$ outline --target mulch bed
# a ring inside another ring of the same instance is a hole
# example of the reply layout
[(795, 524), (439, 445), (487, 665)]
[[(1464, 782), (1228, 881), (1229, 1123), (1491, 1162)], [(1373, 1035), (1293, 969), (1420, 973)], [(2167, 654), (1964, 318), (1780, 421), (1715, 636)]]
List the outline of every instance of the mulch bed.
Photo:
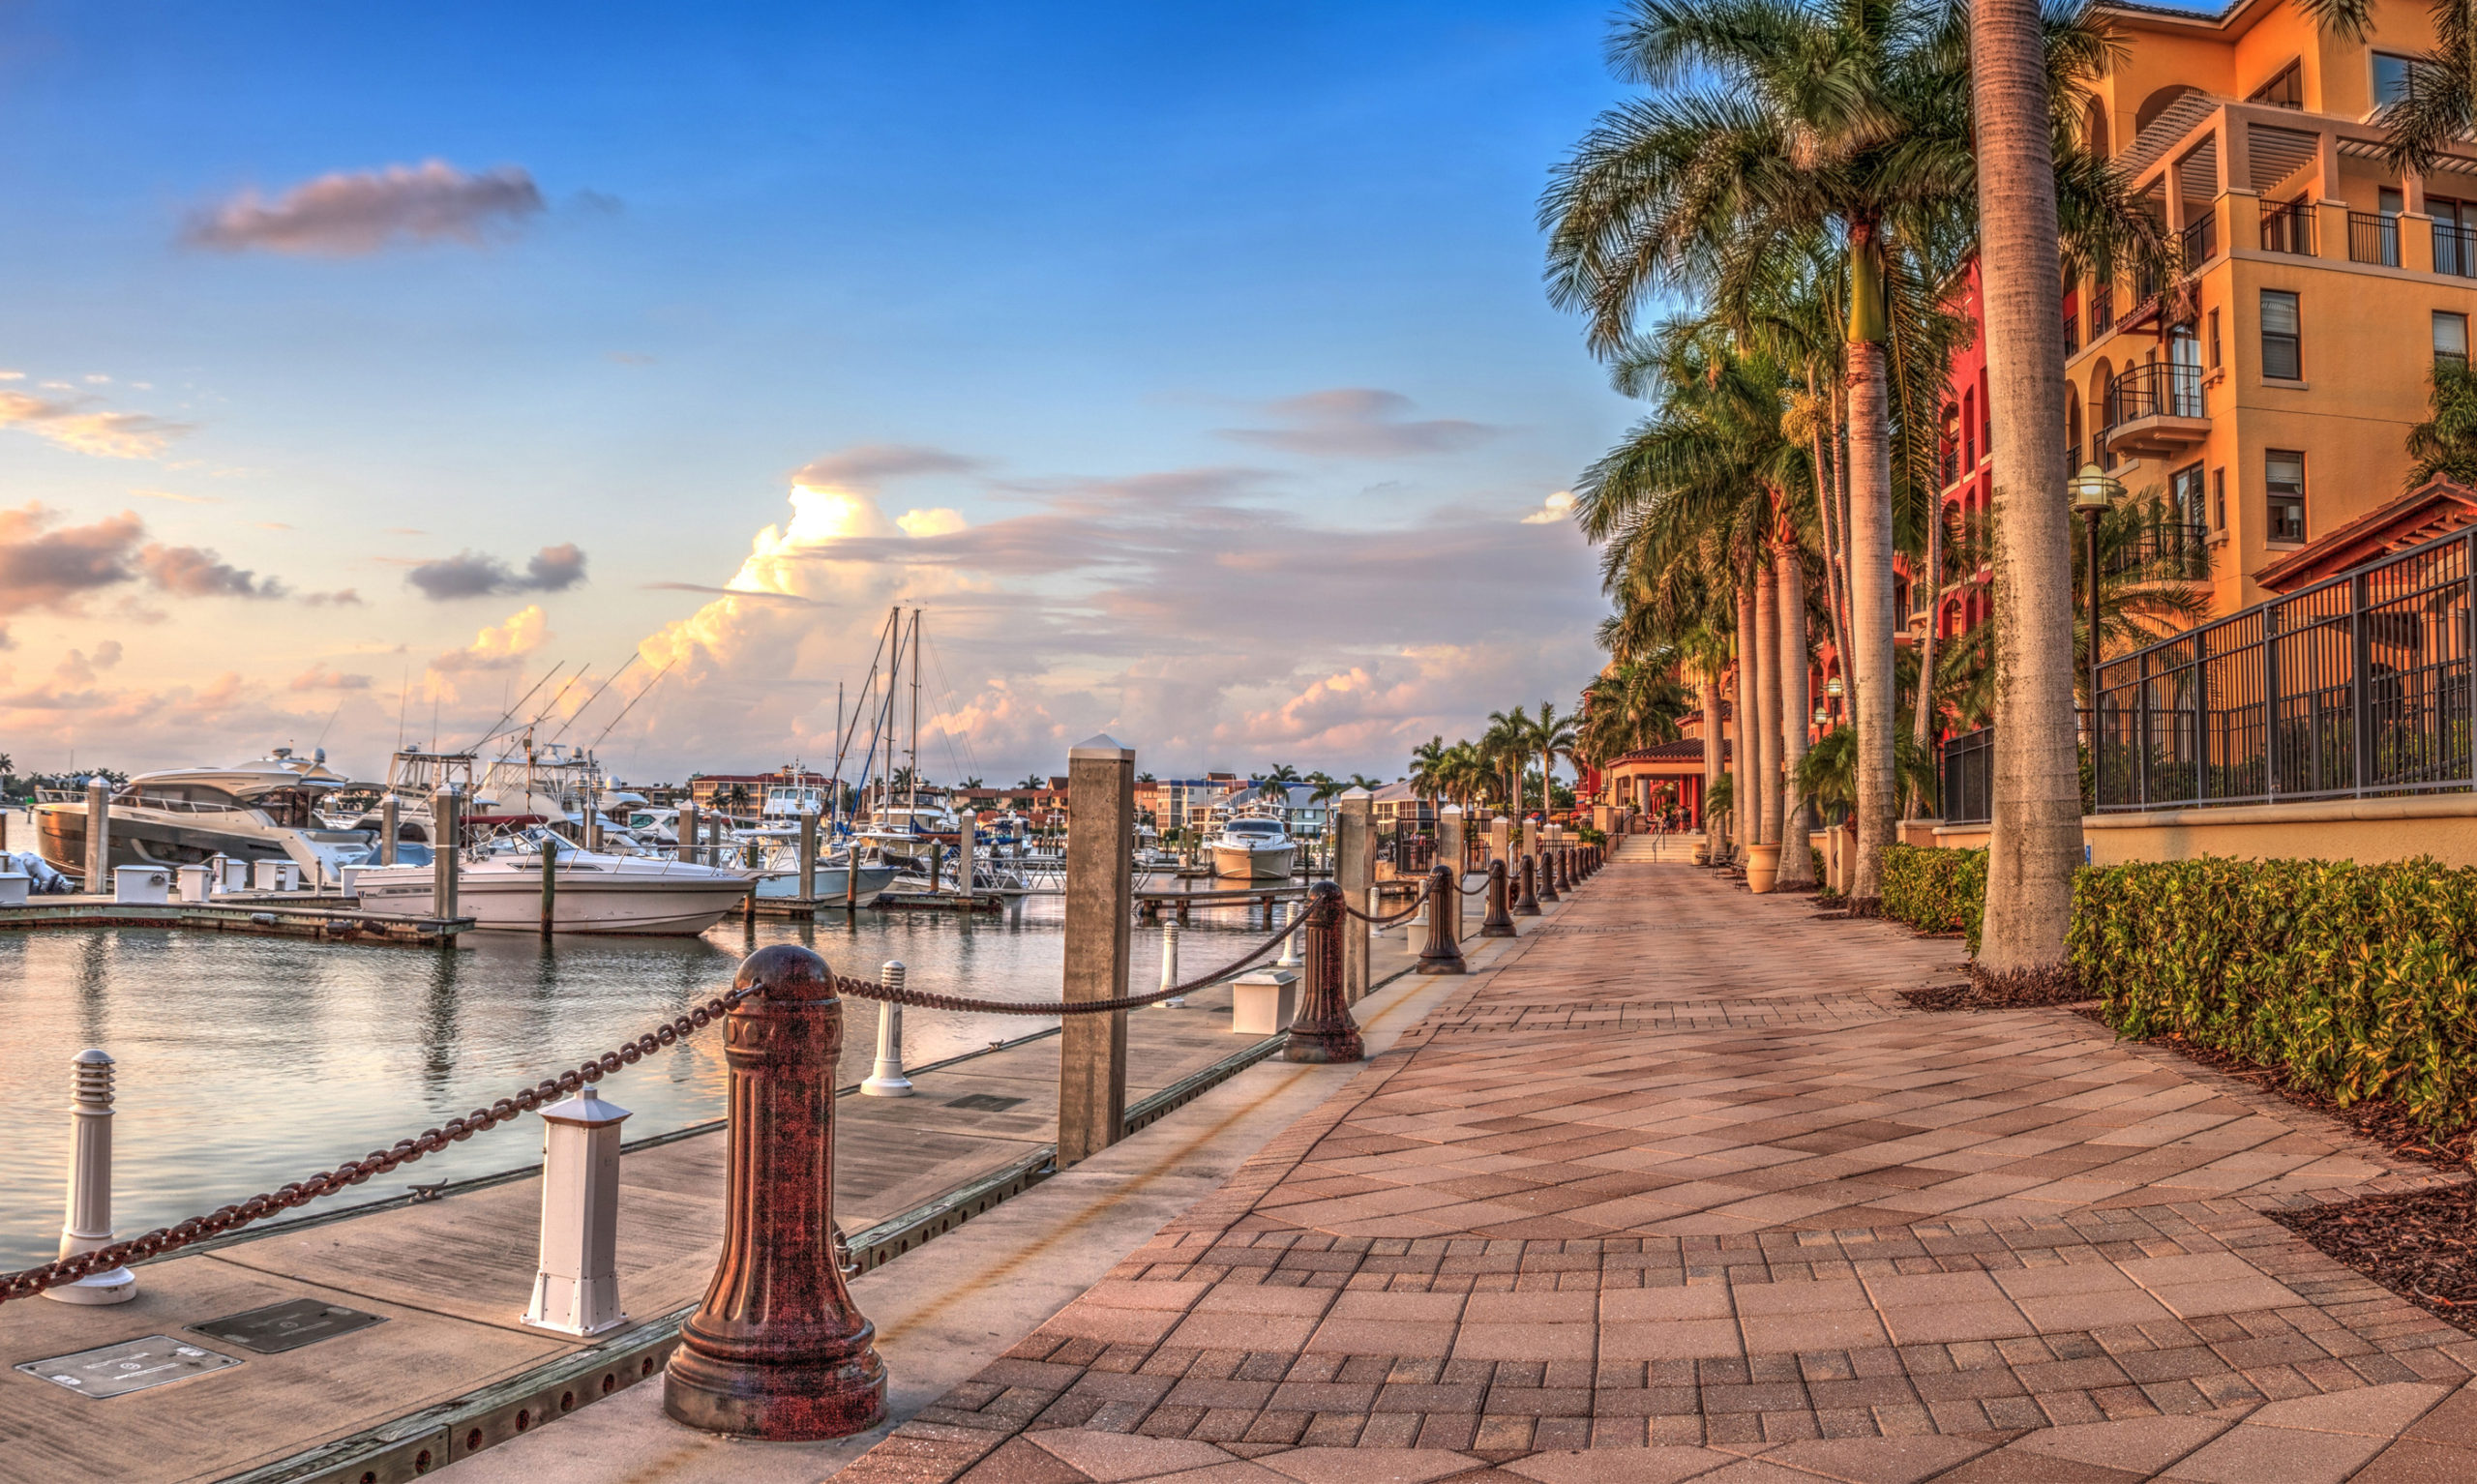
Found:
[(2330, 1257), (2460, 1328), (2477, 1332), (2477, 1185), (2464, 1184), (2413, 1193), (2370, 1197), (2340, 1204), (2268, 1213)]
[(1945, 1012), (1965, 1008), (1964, 1002), (1973, 987), (1967, 981), (1925, 986), (1896, 992), (1899, 997), (1916, 1009), (1932, 1012)]

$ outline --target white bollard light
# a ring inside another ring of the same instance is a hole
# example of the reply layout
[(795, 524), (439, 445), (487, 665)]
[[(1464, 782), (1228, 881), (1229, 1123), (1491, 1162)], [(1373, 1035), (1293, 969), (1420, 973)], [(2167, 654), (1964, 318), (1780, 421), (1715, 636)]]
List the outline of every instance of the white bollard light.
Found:
[(539, 1268), (530, 1305), (522, 1320), (525, 1324), (574, 1336), (591, 1336), (630, 1322), (619, 1302), (615, 1266), (615, 1248), (620, 1152), (620, 1124), (631, 1113), (602, 1098), (590, 1084), (578, 1095), (540, 1112), (546, 1125)]
[[(111, 1131), (114, 1059), (99, 1049), (88, 1049), (74, 1058), (73, 1148), (67, 1195), (67, 1214), (58, 1254), (65, 1260), (108, 1246), (111, 1241)], [(65, 1303), (98, 1305), (124, 1302), (135, 1296), (134, 1276), (123, 1265), (45, 1290), (44, 1296)]]
[[(912, 1095), (913, 1089), (904, 1071), (902, 1044), (902, 1007), (898, 1003), (880, 1002), (879, 1009), (878, 1042), (873, 1074), (860, 1084), (864, 1096), (904, 1097)], [(906, 965), (900, 961), (888, 961), (881, 966), (880, 981), (887, 989), (901, 991), (907, 974)]]
[(1369, 927), (1371, 937), (1383, 938), (1392, 930), (1383, 924), (1383, 901), (1380, 889), (1372, 884), (1368, 889), (1365, 910), (1370, 921)]
[[(1275, 963), (1277, 967), (1296, 970), (1303, 966), (1298, 945), (1300, 934), (1295, 930), (1284, 936), (1282, 951)], [(1276, 927), (1295, 923), (1295, 917), (1285, 903), (1276, 903), (1273, 906)]]
[[(1174, 920), (1163, 923), (1161, 987), (1165, 991), (1178, 983), (1178, 963), (1179, 933), (1179, 925)], [(1185, 1003), (1184, 995), (1178, 995), (1159, 1001), (1161, 1008), (1182, 1008)]]

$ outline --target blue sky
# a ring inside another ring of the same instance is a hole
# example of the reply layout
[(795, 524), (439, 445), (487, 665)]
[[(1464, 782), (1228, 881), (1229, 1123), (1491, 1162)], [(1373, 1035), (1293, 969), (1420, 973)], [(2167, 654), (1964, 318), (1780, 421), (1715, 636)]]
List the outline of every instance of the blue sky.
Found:
[[(1546, 168), (1619, 92), (1599, 67), (1600, 5), (1328, 7), (424, 8), (18, 6), (0, 18), (0, 127), (24, 146), (2, 155), (0, 368), (20, 372), (0, 437), (0, 543), (81, 530), (116, 568), (10, 603), (0, 742), (23, 765), (175, 761), (321, 733), (352, 767), (382, 766), (403, 695), (482, 721), (547, 665), (645, 659), (605, 706), (668, 661), (673, 671), (612, 740), (644, 776), (812, 757), (884, 601), (920, 600), (950, 659), (946, 713), (991, 775), (1053, 766), (1063, 743), (1107, 726), (1170, 770), (1272, 761), (1394, 774), (1407, 742), (1473, 730), (1489, 708), (1572, 694), (1596, 668), (1592, 553), (1539, 510), (1629, 419), (1539, 288), (1534, 204)], [(433, 162), (453, 188), (522, 181), (533, 200), (445, 234), (367, 241), (222, 232), (212, 223), (306, 221), (318, 192), (393, 191)], [(833, 527), (788, 528), (793, 477), (821, 467), (868, 509)], [(468, 550), (498, 565), (442, 597), (407, 579)], [(571, 547), (583, 579), (525, 587), (527, 558)], [(801, 549), (768, 575), (749, 558), (769, 524)], [(1145, 542), (1096, 560), (1075, 543), (1118, 536), (1153, 517)], [(869, 546), (909, 510), (945, 513)]]

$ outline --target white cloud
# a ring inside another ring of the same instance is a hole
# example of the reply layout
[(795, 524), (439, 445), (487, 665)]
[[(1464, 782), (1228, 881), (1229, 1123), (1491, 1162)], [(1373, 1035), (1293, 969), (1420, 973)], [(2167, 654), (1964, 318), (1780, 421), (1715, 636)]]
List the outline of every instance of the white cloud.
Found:
[(1570, 491), (1561, 490), (1546, 496), (1541, 507), (1522, 517), (1522, 524), (1552, 524), (1563, 523), (1570, 519), (1575, 498)]

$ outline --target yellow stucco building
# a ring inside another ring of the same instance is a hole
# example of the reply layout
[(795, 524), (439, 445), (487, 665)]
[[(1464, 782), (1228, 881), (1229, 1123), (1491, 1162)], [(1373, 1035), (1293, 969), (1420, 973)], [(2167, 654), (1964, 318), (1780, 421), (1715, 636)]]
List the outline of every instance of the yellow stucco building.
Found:
[(2259, 577), (2299, 570), (2296, 553), (2402, 496), (2408, 430), (2428, 415), (2429, 371), (2436, 355), (2466, 356), (2477, 304), (2477, 151), (2463, 151), (2450, 170), (2403, 178), (2386, 169), (2373, 115), (2435, 42), (2423, 0), (2374, 0), (2372, 30), (2362, 42), (2322, 35), (2295, 0), (2244, 0), (2212, 16), (2116, 3), (2097, 8), (2124, 44), (2118, 61), (2100, 81), (2083, 127), (2184, 243), (2190, 292), (2132, 281), (2066, 285), (2073, 400), (2066, 433), (2076, 462), (2097, 459), (2137, 493), (2154, 488), (2169, 500), (2179, 521), (2171, 536), (2210, 550), (2214, 612), (2226, 613), (2268, 596)]

